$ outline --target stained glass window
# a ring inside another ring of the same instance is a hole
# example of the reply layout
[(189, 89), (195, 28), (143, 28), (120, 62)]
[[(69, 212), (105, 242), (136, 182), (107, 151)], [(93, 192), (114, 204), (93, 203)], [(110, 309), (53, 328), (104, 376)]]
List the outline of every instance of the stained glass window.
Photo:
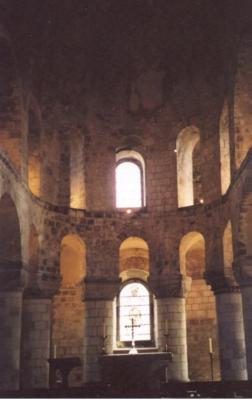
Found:
[(150, 303), (150, 295), (148, 289), (142, 283), (138, 282), (131, 282), (124, 286), (120, 293), (119, 298), (119, 341), (132, 341), (132, 323), (134, 326), (134, 337), (135, 341), (151, 341), (151, 326)]
[(116, 168), (116, 206), (119, 208), (142, 207), (142, 183), (141, 168), (135, 162), (128, 160), (130, 161), (124, 161), (118, 164)]

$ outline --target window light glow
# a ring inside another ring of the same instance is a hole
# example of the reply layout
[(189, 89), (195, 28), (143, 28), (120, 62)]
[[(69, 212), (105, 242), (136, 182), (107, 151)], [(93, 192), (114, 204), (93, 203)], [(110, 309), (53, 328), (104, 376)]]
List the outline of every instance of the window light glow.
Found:
[(134, 340), (139, 341), (151, 340), (151, 332), (150, 309), (150, 300), (149, 293), (145, 286), (140, 283), (135, 282), (127, 284), (121, 291), (120, 294), (119, 322), (120, 328), (120, 341), (131, 341), (132, 337), (132, 331), (131, 327), (133, 318), (135, 327), (134, 330)]
[(142, 207), (142, 187), (141, 170), (139, 166), (135, 163), (130, 161), (126, 161), (117, 165), (116, 170), (116, 206), (119, 208)]

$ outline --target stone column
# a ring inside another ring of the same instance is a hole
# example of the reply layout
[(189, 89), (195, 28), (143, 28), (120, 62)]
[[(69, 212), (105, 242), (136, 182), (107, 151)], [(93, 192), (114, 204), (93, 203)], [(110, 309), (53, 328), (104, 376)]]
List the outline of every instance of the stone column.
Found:
[[(186, 322), (185, 301), (182, 280), (182, 276), (179, 274), (162, 277), (162, 279), (152, 276), (149, 280), (151, 286), (156, 297), (157, 311), (157, 344), (160, 351), (164, 351), (167, 342), (168, 351), (173, 352), (173, 360), (170, 364), (167, 370), (167, 374), (169, 380), (188, 381), (187, 341), (186, 330)], [(165, 334), (169, 334), (166, 338)]]
[(242, 299), (243, 305), (243, 311), (244, 325), (245, 335), (246, 349), (247, 369), (248, 375), (248, 379), (252, 379), (252, 282), (250, 286), (241, 286)]
[(100, 373), (100, 369), (98, 360), (98, 356), (101, 355), (103, 347), (103, 338), (105, 335), (105, 349), (106, 353), (112, 353), (113, 347), (113, 317), (114, 299), (119, 290), (120, 281), (119, 279), (109, 280), (98, 278), (85, 277), (84, 296), (84, 344), (83, 377), (84, 383), (89, 382), (97, 382), (101, 380)]
[(11, 291), (7, 290), (6, 291), (0, 290), (0, 319), (1, 323), (0, 334), (0, 390), (18, 390), (19, 388), (20, 353), (21, 321), (22, 305), (22, 290)]
[(51, 317), (51, 298), (44, 297), (43, 294), (38, 292), (37, 294), (27, 295), (25, 294), (23, 301), (21, 349), (21, 388), (47, 388), (49, 384), (49, 365), (47, 360), (50, 356)]
[(245, 348), (245, 339), (243, 319), (242, 299), (241, 296), (240, 289), (232, 275), (226, 276), (221, 272), (210, 273), (206, 276), (207, 280), (211, 285), (216, 297), (216, 306), (218, 329), (219, 342), (220, 362), (221, 374), (222, 380), (247, 380), (247, 368)]

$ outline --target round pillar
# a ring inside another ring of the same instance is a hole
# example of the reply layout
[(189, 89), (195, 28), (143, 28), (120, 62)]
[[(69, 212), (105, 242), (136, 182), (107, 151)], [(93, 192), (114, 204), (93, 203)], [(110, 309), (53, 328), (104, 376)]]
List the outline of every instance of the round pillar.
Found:
[(102, 353), (112, 353), (113, 349), (113, 321), (114, 299), (118, 292), (120, 283), (119, 279), (109, 280), (91, 277), (85, 277), (84, 296), (84, 317), (83, 370), (83, 379), (84, 383), (91, 382), (101, 382), (100, 369), (98, 358)]
[(167, 375), (169, 380), (184, 381), (188, 381), (188, 372), (187, 349), (186, 324), (185, 298), (171, 297), (169, 298), (163, 298), (157, 299), (157, 307), (158, 329), (157, 335), (158, 345), (161, 351), (171, 351), (173, 355), (173, 360), (167, 368)]
[(45, 388), (49, 386), (49, 365), (47, 360), (50, 356), (51, 317), (51, 298), (44, 298), (38, 294), (37, 296), (27, 297), (25, 296), (23, 300), (22, 323), (21, 350), (21, 388)]
[(0, 337), (0, 390), (19, 390), (20, 354), (21, 319), (22, 309), (22, 291), (0, 291), (0, 318), (1, 322)]
[(248, 379), (252, 379), (252, 286), (242, 286), (241, 288), (243, 307), (244, 328), (245, 332), (246, 352), (247, 365)]
[(218, 327), (220, 358), (221, 374), (223, 380), (246, 380), (247, 378), (246, 356), (245, 351), (245, 340), (243, 320), (243, 315), (241, 294), (238, 287), (228, 289), (224, 292), (216, 292), (216, 303)]

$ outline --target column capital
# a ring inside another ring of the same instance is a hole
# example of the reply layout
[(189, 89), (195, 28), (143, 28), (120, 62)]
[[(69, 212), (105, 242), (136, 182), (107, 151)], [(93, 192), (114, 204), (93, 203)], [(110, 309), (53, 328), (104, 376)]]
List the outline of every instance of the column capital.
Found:
[(92, 300), (113, 300), (118, 294), (121, 282), (121, 279), (116, 277), (108, 277), (110, 278), (103, 277), (85, 276), (83, 283), (83, 301)]
[(211, 285), (212, 291), (216, 294), (234, 292), (239, 292), (240, 290), (239, 284), (236, 281), (233, 275), (232, 274), (228, 275), (225, 275), (223, 271), (210, 271), (212, 272), (207, 272), (203, 275), (206, 280), (207, 284)]
[(153, 292), (157, 298), (180, 297), (184, 297), (186, 292), (186, 284), (184, 277), (179, 273), (173, 273), (171, 274), (167, 274), (159, 276), (157, 275), (151, 275), (148, 280), (148, 281)]
[(60, 287), (61, 282), (62, 278), (59, 274), (53, 275), (46, 274), (41, 270), (39, 268), (37, 273), (29, 276), (29, 268), (26, 268), (26, 283), (24, 291), (24, 298), (41, 298), (47, 299), (45, 298), (51, 299), (57, 292)]

